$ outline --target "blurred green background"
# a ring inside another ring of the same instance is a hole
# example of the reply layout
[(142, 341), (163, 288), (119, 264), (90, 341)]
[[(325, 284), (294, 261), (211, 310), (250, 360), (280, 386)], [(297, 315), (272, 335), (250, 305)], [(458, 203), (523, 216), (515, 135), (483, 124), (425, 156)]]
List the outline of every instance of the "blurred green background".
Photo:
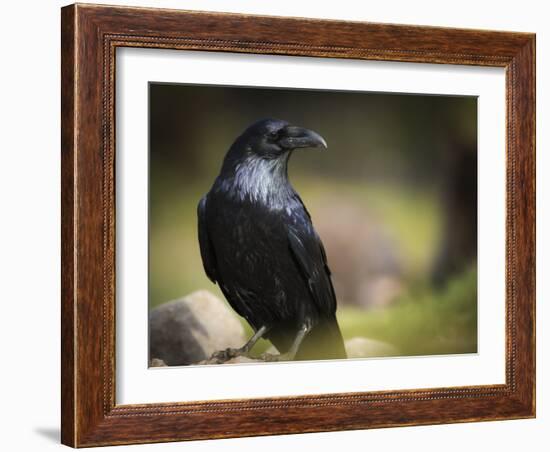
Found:
[[(203, 271), (197, 236), (196, 206), (201, 196), (209, 190), (219, 171), (223, 157), (233, 141), (248, 125), (261, 118), (273, 117), (316, 130), (327, 140), (329, 151), (303, 150), (294, 153), (288, 166), (291, 182), (302, 198), (325, 245), (338, 299), (338, 319), (345, 339), (361, 336), (386, 342), (405, 355), (468, 353), (477, 351), (477, 98), (470, 97), (202, 86), (151, 83), (149, 88), (150, 114), (150, 201), (149, 308), (201, 289), (206, 289), (225, 299), (217, 287), (209, 281)], [(264, 350), (270, 345), (262, 340), (256, 350)]]

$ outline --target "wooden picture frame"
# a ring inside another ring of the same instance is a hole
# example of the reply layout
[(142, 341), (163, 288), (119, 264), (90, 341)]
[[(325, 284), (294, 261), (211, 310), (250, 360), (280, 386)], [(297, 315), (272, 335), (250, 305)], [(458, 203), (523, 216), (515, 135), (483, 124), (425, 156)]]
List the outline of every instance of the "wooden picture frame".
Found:
[[(75, 4), (62, 9), (62, 432), (62, 443), (75, 447), (187, 440), (491, 420), (529, 418), (535, 416), (535, 38), (533, 34), (289, 18)], [(115, 107), (115, 50), (119, 47), (140, 47), (393, 61), (503, 67), (506, 71), (506, 272), (506, 324), (506, 384), (498, 385), (334, 394), (310, 396), (136, 405), (115, 404)]]

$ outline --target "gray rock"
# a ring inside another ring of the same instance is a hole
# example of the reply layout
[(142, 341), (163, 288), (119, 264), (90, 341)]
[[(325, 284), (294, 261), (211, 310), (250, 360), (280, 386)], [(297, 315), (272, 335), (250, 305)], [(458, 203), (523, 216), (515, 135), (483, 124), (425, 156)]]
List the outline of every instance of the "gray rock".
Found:
[(266, 362), (259, 357), (257, 358), (253, 358), (245, 356), (238, 356), (223, 362), (215, 358), (209, 358), (195, 364), (201, 365), (220, 364), (232, 364), (253, 363), (261, 363)]
[(165, 367), (167, 366), (165, 362), (163, 360), (155, 358), (154, 358), (150, 360), (150, 363), (149, 367)]
[[(364, 337), (354, 337), (345, 341), (345, 347), (348, 359), (391, 356), (398, 356), (399, 352), (393, 345), (380, 341)], [(277, 354), (279, 353), (275, 347), (271, 346), (266, 351), (266, 353), (273, 354)]]
[(364, 337), (355, 337), (344, 342), (348, 358), (362, 358), (375, 357), (394, 356), (398, 356), (399, 354), (398, 350), (392, 345), (384, 342)]
[[(397, 356), (399, 356), (399, 351), (392, 345), (388, 343), (364, 337), (354, 337), (344, 342), (348, 359)], [(265, 362), (259, 357), (256, 359), (252, 359), (245, 357), (237, 357), (222, 364), (232, 363)], [(277, 355), (279, 353), (274, 346), (270, 346), (266, 351), (267, 354)], [(213, 359), (205, 361), (199, 364), (219, 364), (221, 363)]]
[(242, 346), (246, 340), (244, 329), (236, 316), (226, 304), (216, 296), (205, 290), (201, 290), (179, 299), (162, 304), (151, 311), (149, 315), (149, 357), (162, 361), (168, 366), (185, 365), (196, 363), (207, 359), (216, 351), (228, 348), (236, 348)]

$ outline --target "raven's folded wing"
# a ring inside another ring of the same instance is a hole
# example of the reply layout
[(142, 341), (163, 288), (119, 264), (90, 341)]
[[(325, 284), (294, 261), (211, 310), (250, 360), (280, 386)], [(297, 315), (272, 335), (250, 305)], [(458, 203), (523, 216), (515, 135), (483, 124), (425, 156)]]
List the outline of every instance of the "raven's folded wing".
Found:
[(206, 195), (199, 202), (197, 210), (198, 220), (198, 231), (200, 250), (203, 264), (205, 272), (209, 279), (214, 283), (218, 280), (217, 275), (217, 267), (215, 254), (210, 240), (208, 235), (208, 231), (206, 221)]
[(303, 230), (289, 229), (288, 236), (290, 249), (303, 277), (308, 285), (312, 297), (320, 313), (326, 315), (335, 313), (336, 309), (336, 297), (330, 277), (330, 271), (328, 267), (324, 248), (320, 239), (314, 230), (308, 228), (308, 230)]

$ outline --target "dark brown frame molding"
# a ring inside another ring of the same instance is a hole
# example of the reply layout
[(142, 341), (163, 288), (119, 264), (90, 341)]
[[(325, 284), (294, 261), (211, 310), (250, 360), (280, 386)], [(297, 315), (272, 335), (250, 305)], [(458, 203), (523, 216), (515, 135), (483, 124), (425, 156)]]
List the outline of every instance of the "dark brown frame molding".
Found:
[[(535, 34), (319, 20), (75, 4), (62, 8), (62, 442), (73, 447), (357, 429), (397, 426), (535, 417)], [(506, 147), (506, 263), (506, 323), (506, 384), (498, 385), (237, 400), (136, 405), (115, 405), (115, 223), (114, 124), (115, 51), (117, 47), (140, 47), (306, 56), (503, 67), (506, 71), (507, 138)]]

